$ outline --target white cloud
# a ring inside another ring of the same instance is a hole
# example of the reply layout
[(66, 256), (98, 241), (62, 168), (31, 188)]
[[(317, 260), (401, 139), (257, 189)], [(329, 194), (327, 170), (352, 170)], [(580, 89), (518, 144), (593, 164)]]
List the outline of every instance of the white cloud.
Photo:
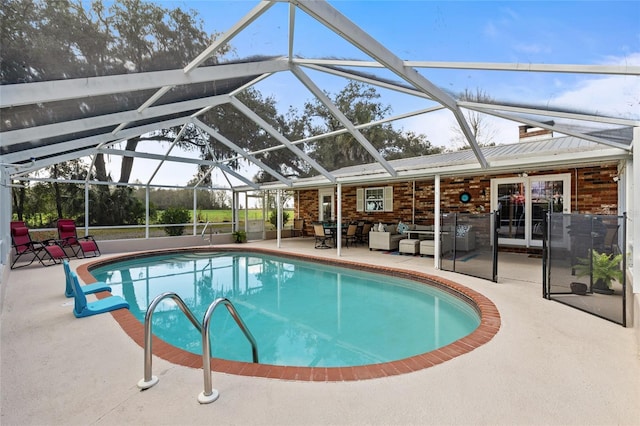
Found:
[[(551, 98), (549, 104), (612, 116), (631, 119), (640, 119), (640, 76), (589, 76), (582, 79), (571, 88)], [(609, 57), (605, 64), (636, 66), (640, 65), (640, 52), (622, 58), (618, 57)]]
[(550, 103), (561, 106), (575, 106), (576, 109), (590, 111), (594, 113), (631, 119), (640, 119), (640, 77), (633, 77), (613, 76), (597, 79), (593, 79), (581, 82), (577, 87), (553, 98)]
[[(567, 79), (560, 75), (553, 79), (553, 94), (547, 98), (529, 98), (522, 101), (528, 104), (569, 109), (628, 119), (640, 120), (640, 76), (614, 76), (584, 75), (577, 83), (569, 84)], [(459, 148), (450, 142), (456, 134), (450, 128), (455, 125), (455, 120), (448, 111), (441, 111), (409, 120), (404, 123), (405, 129), (424, 134), (434, 146), (444, 146), (448, 148)], [(498, 119), (488, 116), (484, 116), (486, 121), (496, 133), (496, 142), (501, 144), (518, 142), (518, 123), (513, 121)], [(640, 65), (640, 52), (623, 57), (609, 57), (602, 63), (609, 65)], [(500, 90), (508, 91), (507, 87)], [(516, 88), (514, 92), (520, 90)]]

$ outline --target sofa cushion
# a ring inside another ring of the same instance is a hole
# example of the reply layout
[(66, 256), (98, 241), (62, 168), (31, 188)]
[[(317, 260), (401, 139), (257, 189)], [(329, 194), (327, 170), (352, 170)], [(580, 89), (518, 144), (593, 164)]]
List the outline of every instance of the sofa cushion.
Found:
[(470, 225), (457, 225), (456, 230), (456, 237), (464, 238), (467, 234), (469, 231), (471, 227)]
[(407, 230), (409, 230), (409, 226), (403, 223), (399, 223), (397, 226), (397, 231), (399, 234), (403, 234), (406, 233)]

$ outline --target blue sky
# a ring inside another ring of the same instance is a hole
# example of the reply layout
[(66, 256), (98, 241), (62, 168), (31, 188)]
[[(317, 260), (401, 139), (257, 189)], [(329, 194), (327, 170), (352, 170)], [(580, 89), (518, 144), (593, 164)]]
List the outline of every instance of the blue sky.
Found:
[[(640, 1), (330, 1), (331, 5), (399, 57), (406, 60), (432, 61), (608, 65), (618, 64), (640, 65)], [(420, 69), (421, 73), (438, 87), (455, 92), (480, 89), (495, 99), (529, 104), (565, 107), (627, 118), (640, 119), (640, 77), (625, 77), (547, 73), (524, 73), (460, 70), (432, 70)], [(238, 58), (253, 55), (283, 55), (287, 53), (288, 22), (288, 3), (276, 5), (232, 41)], [(368, 59), (365, 55), (301, 12), (297, 12), (294, 53), (309, 58), (335, 57), (349, 59)], [(168, 8), (178, 7), (197, 10), (208, 32), (225, 32), (256, 5), (258, 1), (169, 0), (156, 2)], [(451, 128), (454, 122), (450, 114), (445, 112), (398, 122), (398, 127), (425, 134), (434, 145), (452, 147)], [(312, 96), (292, 76), (269, 77), (257, 87), (266, 95), (274, 95), (284, 110), (290, 105), (300, 109)], [(383, 96), (381, 102), (391, 105), (395, 114), (431, 105), (419, 100), (379, 90)], [(324, 90), (335, 94), (347, 84), (345, 80), (309, 71), (309, 75)], [(501, 143), (517, 142), (517, 124), (498, 120), (493, 123)], [(398, 78), (388, 73), (369, 70), (383, 77)]]
[[(640, 1), (507, 1), (332, 1), (333, 6), (402, 59), (437, 61), (579, 64), (601, 64), (640, 63)], [(438, 86), (451, 91), (480, 88), (496, 99), (515, 100), (548, 104), (561, 99), (567, 92), (583, 89), (590, 83), (607, 77), (544, 73), (532, 74), (478, 71), (423, 70), (422, 73)], [(233, 41), (239, 57), (255, 54), (286, 54), (288, 29), (287, 4), (277, 4)], [(305, 57), (333, 57), (367, 59), (364, 55), (301, 13), (297, 13), (295, 53)], [(257, 1), (227, 1), (183, 0), (162, 3), (169, 7), (177, 6), (197, 10), (204, 21), (206, 30), (224, 32), (256, 5)], [(323, 78), (322, 87), (331, 92), (341, 90), (345, 81), (330, 82), (331, 78)], [(284, 94), (274, 85), (274, 93), (280, 99)], [(299, 93), (300, 99), (309, 99), (311, 94)], [(611, 113), (620, 114), (634, 113), (620, 110)], [(301, 106), (292, 96), (294, 106)]]

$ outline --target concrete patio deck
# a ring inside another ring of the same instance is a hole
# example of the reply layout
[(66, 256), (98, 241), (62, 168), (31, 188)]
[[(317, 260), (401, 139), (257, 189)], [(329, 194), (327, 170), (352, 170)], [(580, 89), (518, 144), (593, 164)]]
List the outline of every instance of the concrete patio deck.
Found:
[[(574, 425), (638, 425), (640, 417), (640, 358), (633, 331), (541, 297), (541, 260), (517, 254), (501, 254), (498, 283), (433, 269), (432, 258), (388, 255), (361, 247), (343, 248), (341, 259), (407, 269), (449, 278), (487, 296), (497, 306), (503, 323), (494, 339), (476, 350), (433, 367), (402, 375), (361, 381), (332, 383), (287, 381), (213, 373), (213, 384), (221, 397), (210, 405), (199, 405), (196, 395), (203, 390), (203, 370), (177, 366), (154, 356), (153, 369), (161, 382), (143, 393), (135, 386), (143, 375), (143, 349), (131, 340), (109, 313), (77, 320), (73, 315), (71, 301), (63, 296), (64, 274), (61, 266), (45, 267), (33, 266), (11, 271), (8, 281), (2, 284), (1, 317), (0, 424), (11, 425), (236, 424), (282, 425), (327, 424), (441, 425), (445, 424)], [(336, 249), (314, 250), (312, 238), (283, 239), (281, 250), (336, 258)], [(276, 249), (275, 240), (247, 243), (251, 246)], [(73, 269), (93, 259), (70, 261)]]

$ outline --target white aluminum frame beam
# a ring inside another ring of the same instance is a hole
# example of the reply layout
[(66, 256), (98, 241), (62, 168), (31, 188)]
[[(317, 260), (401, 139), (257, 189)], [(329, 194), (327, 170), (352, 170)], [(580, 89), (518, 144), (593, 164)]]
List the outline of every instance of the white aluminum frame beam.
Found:
[[(378, 125), (406, 118), (408, 118), (444, 109), (445, 107), (438, 104), (437, 106), (409, 112), (362, 124), (356, 125), (355, 128), (359, 130)], [(348, 132), (347, 128), (337, 130), (318, 135), (312, 136), (294, 141), (290, 142), (294, 145), (309, 142), (343, 134)], [(275, 146), (251, 152), (254, 155), (281, 149), (285, 148), (281, 146)]]
[[(93, 149), (103, 144), (127, 139), (156, 131), (159, 129), (166, 129), (180, 126), (190, 121), (191, 117), (184, 117), (165, 121), (127, 129), (123, 130), (117, 138), (110, 132), (88, 137), (71, 140), (51, 145), (45, 145), (4, 155), (3, 158), (10, 162), (18, 162), (31, 160), (31, 158), (48, 157), (53, 155), (52, 148), (55, 148), (54, 152), (62, 152), (75, 151), (87, 148)], [(58, 161), (49, 164), (54, 164), (60, 161)], [(79, 159), (79, 156), (74, 157)]]
[(294, 56), (294, 46), (295, 36), (294, 38), (295, 30), (295, 16), (296, 8), (294, 4), (290, 3), (289, 6), (289, 20), (288, 43), (288, 57), (289, 61), (293, 60)]
[(403, 61), (372, 37), (354, 24), (326, 2), (301, 0), (296, 3), (301, 9), (362, 51), (411, 84), (451, 110), (477, 159), (483, 168), (487, 168), (488, 164), (481, 151), (473, 133), (454, 99), (412, 68), (405, 66)]
[(562, 126), (553, 125), (538, 121), (520, 117), (513, 117), (508, 114), (500, 113), (486, 109), (475, 108), (474, 110), (501, 118), (526, 124), (532, 126), (554, 131), (576, 137), (582, 139), (587, 140), (615, 148), (631, 151), (631, 146), (626, 144), (608, 140), (603, 138), (568, 129)]
[(286, 147), (290, 150), (297, 156), (308, 163), (313, 168), (332, 182), (335, 182), (335, 177), (308, 155), (291, 142), (268, 123), (252, 110), (236, 98), (231, 98), (231, 104), (238, 110), (280, 142), (283, 146), (278, 148)]
[[(230, 189), (234, 187), (229, 178), (228, 175), (229, 174), (239, 179), (243, 182), (247, 182), (252, 188), (258, 190), (260, 185), (247, 179), (228, 167), (227, 165), (215, 160), (215, 165), (209, 168), (206, 175), (210, 175), (217, 166), (222, 172), (223, 176), (229, 185)], [(216, 157), (215, 156), (210, 144), (207, 143), (205, 146), (212, 159)], [(205, 177), (204, 175), (197, 183), (198, 186), (204, 181)], [(203, 132), (201, 129), (196, 126), (198, 133), (202, 136)]]
[(536, 72), (561, 73), (593, 74), (612, 75), (640, 75), (640, 66), (626, 65), (622, 66), (612, 65), (582, 65), (560, 64), (520, 63), (502, 63), (480, 62), (446, 62), (424, 61), (404, 61), (407, 66), (419, 68), (433, 68), (456, 69), (478, 70), (499, 71)]
[(262, 1), (249, 12), (199, 55), (184, 68), (183, 71), (186, 75), (198, 67), (210, 57), (222, 46), (228, 42), (245, 28), (259, 17), (271, 7), (274, 3), (270, 1)]
[(343, 114), (311, 79), (296, 65), (292, 65), (292, 72), (302, 83), (324, 106), (328, 108), (331, 113), (347, 130), (373, 157), (379, 163), (380, 163), (391, 176), (396, 176), (396, 172), (391, 166), (377, 150), (362, 134), (347, 117)]
[[(589, 65), (522, 63), (465, 62), (437, 61), (419, 61), (405, 60), (403, 62), (404, 66), (416, 68), (451, 69), (498, 71), (533, 72), (562, 73), (589, 74), (614, 75), (640, 75), (640, 66), (628, 65)], [(384, 68), (383, 64), (373, 61), (329, 59), (297, 58), (296, 63), (307, 65), (355, 67), (370, 68)]]
[(637, 120), (623, 119), (613, 117), (593, 115), (585, 113), (572, 113), (547, 109), (544, 110), (531, 107), (522, 107), (508, 106), (490, 103), (483, 103), (464, 101), (459, 101), (459, 106), (470, 109), (485, 112), (485, 110), (494, 110), (538, 115), (577, 120), (610, 124), (635, 127), (640, 127), (640, 121)]
[[(97, 151), (104, 154), (148, 159), (153, 160), (164, 160), (186, 164), (203, 165), (215, 167), (220, 167), (249, 186), (257, 190), (260, 187), (256, 183), (251, 181), (217, 161), (211, 160), (205, 160), (185, 157), (169, 156), (165, 154), (158, 154), (148, 153), (126, 150), (122, 150), (110, 148), (102, 148)], [(154, 186), (150, 184), (143, 184), (140, 186)]]
[(0, 86), (0, 108), (51, 102), (80, 98), (153, 89), (165, 86), (177, 86), (198, 83), (284, 71), (288, 71), (289, 67), (286, 57), (272, 60), (218, 65), (198, 68), (189, 74), (184, 74), (183, 69), (108, 76), (7, 85)]
[[(421, 91), (414, 89), (412, 89), (395, 84), (371, 78), (364, 77), (360, 75), (354, 74), (347, 71), (327, 67), (312, 65), (301, 64), (303, 67), (336, 76), (358, 81), (371, 85), (418, 97), (433, 100), (429, 95)], [(301, 63), (294, 60), (293, 63)]]
[(238, 146), (203, 122), (196, 118), (191, 118), (192, 122), (200, 128), (208, 133), (217, 140), (243, 157), (256, 165), (266, 172), (270, 174), (279, 181), (288, 186), (292, 186), (292, 181), (284, 177), (270, 167), (263, 163), (258, 159)]
[(176, 136), (167, 150), (163, 159), (159, 163), (156, 168), (151, 175), (151, 176), (147, 182), (147, 185), (150, 185), (158, 172), (169, 156), (169, 155), (175, 146), (182, 137), (187, 129), (189, 123), (185, 123), (180, 130)]
[[(267, 2), (263, 2), (258, 5), (221, 37), (212, 44), (204, 51), (184, 68), (183, 71), (186, 75), (190, 73), (215, 53), (219, 48), (227, 43), (236, 35), (263, 13), (272, 6)], [(139, 113), (150, 107), (165, 94), (175, 87), (175, 85), (165, 85), (159, 89), (138, 108)], [(122, 122), (114, 131), (114, 134), (129, 123)]]
[(152, 107), (140, 113), (133, 110), (69, 121), (5, 132), (2, 133), (3, 146), (9, 146), (20, 143), (39, 140), (44, 133), (47, 138), (115, 125), (124, 122), (131, 122), (169, 115), (181, 112), (200, 109), (208, 106), (211, 107), (230, 102), (229, 95), (220, 95), (212, 97), (197, 99)]
[(456, 109), (457, 105), (454, 99), (414, 70), (405, 66), (403, 61), (372, 37), (357, 26), (333, 7), (326, 2), (302, 0), (296, 2), (297, 6), (315, 19), (360, 50), (368, 55), (418, 89), (424, 92), (450, 109)]

